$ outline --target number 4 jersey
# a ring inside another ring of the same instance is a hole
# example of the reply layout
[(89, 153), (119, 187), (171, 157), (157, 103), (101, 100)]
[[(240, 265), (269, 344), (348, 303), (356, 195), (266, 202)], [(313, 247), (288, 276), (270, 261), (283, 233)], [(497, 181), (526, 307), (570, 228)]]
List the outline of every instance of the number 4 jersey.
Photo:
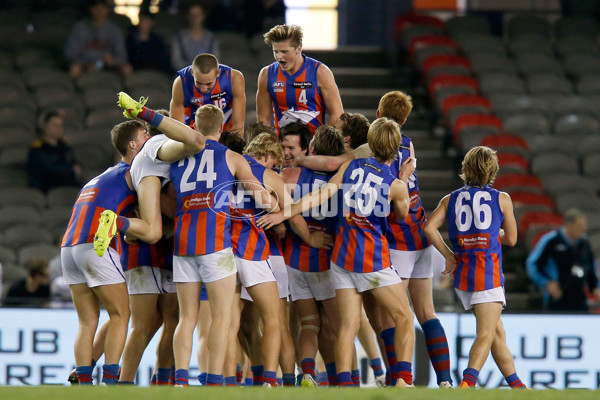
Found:
[(447, 215), (449, 226), (449, 235), (458, 263), (454, 278), (454, 286), (458, 289), (468, 291), (480, 291), (492, 289), (504, 285), (504, 278), (502, 270), (502, 251), (499, 233), (504, 217), (499, 204), (499, 191), (488, 186), (482, 188), (466, 186), (451, 193), (448, 206)]
[(179, 256), (192, 256), (210, 254), (231, 247), (231, 242), (229, 210), (233, 186), (235, 178), (230, 171), (226, 159), (227, 148), (213, 140), (207, 140), (205, 149), (194, 155), (171, 164), (170, 176), (177, 193), (177, 209), (175, 222), (174, 255)]

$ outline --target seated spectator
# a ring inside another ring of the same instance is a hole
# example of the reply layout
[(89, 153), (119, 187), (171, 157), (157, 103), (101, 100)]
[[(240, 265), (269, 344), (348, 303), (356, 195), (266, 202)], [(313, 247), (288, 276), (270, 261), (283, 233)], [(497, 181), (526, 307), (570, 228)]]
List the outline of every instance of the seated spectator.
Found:
[(558, 311), (588, 311), (586, 286), (594, 296), (596, 300), (600, 300), (600, 290), (596, 273), (596, 262), (586, 235), (587, 226), (586, 217), (580, 210), (570, 209), (564, 214), (564, 226), (548, 233), (541, 238), (526, 260), (528, 275), (538, 288), (544, 292), (544, 305), (546, 309)]
[(45, 307), (50, 299), (50, 274), (48, 262), (45, 258), (33, 258), (27, 263), (28, 273), (27, 278), (16, 282), (9, 288), (4, 304), (8, 306), (39, 307)]
[(119, 27), (108, 19), (110, 11), (110, 0), (91, 0), (89, 6), (90, 18), (78, 22), (69, 35), (65, 48), (65, 55), (70, 64), (70, 73), (73, 78), (77, 78), (85, 72), (104, 69), (117, 69), (124, 75), (128, 75), (132, 69), (127, 60), (127, 52), (124, 37)]
[(41, 133), (40, 138), (33, 143), (29, 151), (26, 168), (29, 185), (43, 191), (47, 191), (59, 186), (79, 186), (82, 175), (82, 169), (77, 163), (74, 156), (73, 149), (65, 141), (63, 137), (64, 117), (57, 111), (48, 112), (42, 119), (41, 124)]
[(131, 29), (126, 39), (128, 57), (129, 61), (134, 69), (153, 69), (169, 73), (171, 72), (170, 61), (168, 49), (162, 37), (153, 31), (154, 23), (154, 15), (147, 13), (140, 13), (138, 26)]
[(171, 62), (173, 69), (179, 70), (188, 66), (198, 54), (209, 53), (215, 55), (218, 59), (220, 54), (218, 39), (213, 32), (204, 28), (204, 21), (206, 16), (204, 7), (198, 3), (193, 3), (189, 6), (187, 14), (189, 25), (188, 29), (181, 30), (173, 36), (171, 47)]

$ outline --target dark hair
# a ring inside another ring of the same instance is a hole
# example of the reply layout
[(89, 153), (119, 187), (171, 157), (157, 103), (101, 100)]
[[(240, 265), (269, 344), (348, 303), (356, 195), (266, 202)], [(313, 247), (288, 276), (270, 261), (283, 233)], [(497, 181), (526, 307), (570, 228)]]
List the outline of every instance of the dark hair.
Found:
[(370, 124), (368, 120), (364, 115), (356, 113), (354, 114), (344, 112), (339, 118), (341, 126), (340, 128), (341, 134), (345, 137), (350, 136), (350, 148), (355, 149), (361, 145), (367, 143), (367, 137)]
[(245, 133), (248, 143), (252, 141), (255, 137), (262, 133), (268, 133), (277, 136), (275, 129), (271, 126), (265, 124), (261, 122), (256, 122), (251, 124), (245, 128)]
[(122, 156), (125, 156), (127, 153), (127, 147), (130, 141), (134, 139), (139, 129), (146, 130), (146, 124), (138, 120), (129, 120), (116, 125), (112, 128), (111, 133), (111, 137), (113, 145)]
[(48, 260), (43, 257), (34, 257), (27, 262), (26, 267), (27, 265), (28, 275), (32, 278), (36, 276), (47, 276), (49, 273), (48, 269), (49, 267)]
[(312, 138), (312, 135), (309, 128), (304, 124), (300, 122), (293, 122), (288, 124), (281, 128), (280, 135), (280, 139), (282, 142), (285, 136), (294, 135), (299, 136), (300, 142), (300, 146), (302, 150), (308, 150), (309, 145)]
[(337, 156), (345, 152), (344, 144), (342, 135), (335, 127), (327, 125), (325, 125), (318, 127), (313, 138), (312, 145), (315, 152), (318, 155)]
[(218, 142), (228, 147), (231, 150), (242, 155), (247, 142), (241, 136), (234, 132), (228, 130), (222, 132)]

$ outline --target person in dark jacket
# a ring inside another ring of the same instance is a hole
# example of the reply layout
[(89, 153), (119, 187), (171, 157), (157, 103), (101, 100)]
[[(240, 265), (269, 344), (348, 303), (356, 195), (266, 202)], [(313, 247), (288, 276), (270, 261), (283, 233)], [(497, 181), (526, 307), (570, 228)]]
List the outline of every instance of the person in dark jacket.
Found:
[(45, 192), (59, 186), (79, 186), (82, 175), (82, 170), (80, 165), (76, 161), (72, 147), (64, 141), (63, 133), (64, 119), (60, 112), (56, 111), (51, 111), (42, 118), (41, 125), (41, 133), (40, 138), (33, 143), (29, 151), (26, 167), (29, 185)]
[(146, 69), (152, 69), (161, 71), (167, 73), (171, 73), (170, 58), (167, 46), (161, 36), (153, 31), (154, 23), (154, 18), (152, 14), (146, 13), (140, 13), (138, 26), (131, 29), (126, 39), (126, 43), (129, 61), (135, 70)]
[(4, 303), (8, 306), (39, 307), (43, 307), (47, 306), (50, 300), (50, 274), (48, 260), (44, 258), (33, 258), (27, 263), (28, 271), (28, 277), (14, 283), (9, 289)]
[(587, 225), (585, 214), (576, 209), (570, 209), (564, 215), (564, 226), (548, 233), (542, 237), (527, 258), (527, 270), (530, 278), (544, 293), (544, 305), (547, 309), (557, 311), (588, 311), (586, 287), (596, 300), (600, 300), (600, 289), (597, 274), (597, 265), (586, 235)]

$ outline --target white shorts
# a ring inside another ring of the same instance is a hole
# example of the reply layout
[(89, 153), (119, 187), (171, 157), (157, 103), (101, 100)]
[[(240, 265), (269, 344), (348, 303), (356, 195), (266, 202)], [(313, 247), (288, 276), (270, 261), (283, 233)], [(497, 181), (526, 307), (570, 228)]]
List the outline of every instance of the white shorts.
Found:
[(65, 283), (69, 285), (85, 283), (90, 287), (123, 283), (125, 280), (119, 254), (113, 248), (109, 247), (103, 257), (99, 257), (96, 253), (93, 247), (93, 243), (86, 243), (70, 247), (65, 247), (61, 248), (61, 261), (64, 279)]
[(322, 301), (336, 297), (335, 288), (331, 279), (330, 270), (319, 272), (303, 272), (291, 267), (287, 266), (291, 296), (292, 301), (307, 299), (314, 299), (317, 301)]
[(401, 283), (401, 279), (393, 266), (380, 271), (365, 273), (351, 272), (344, 269), (331, 262), (331, 279), (336, 290), (343, 289), (355, 289), (360, 293), (378, 288)]
[(197, 256), (173, 256), (173, 281), (177, 283), (196, 282), (212, 282), (223, 279), (237, 272), (233, 256), (232, 248), (230, 247), (214, 253)]
[(481, 291), (466, 291), (454, 288), (459, 299), (462, 303), (465, 310), (469, 310), (475, 305), (483, 303), (488, 303), (501, 302), (504, 309), (506, 306), (506, 301), (504, 287), (500, 286), (492, 289)]
[(176, 293), (176, 286), (173, 280), (173, 274), (170, 270), (147, 266), (140, 266), (124, 272), (126, 278), (129, 295), (146, 294), (161, 294)]
[(269, 260), (258, 261), (246, 260), (234, 255), (235, 264), (237, 268), (239, 280), (243, 288), (246, 288), (254, 286), (258, 284), (269, 282), (277, 282)]
[(157, 159), (157, 154), (161, 146), (169, 139), (164, 135), (160, 134), (153, 137), (148, 140), (132, 162), (130, 171), (132, 179), (132, 183), (136, 191), (138, 190), (138, 186), (142, 179), (149, 176), (155, 176), (161, 178), (163, 185), (168, 182), (170, 170), (170, 163)]
[(276, 256), (270, 255), (268, 258), (274, 275), (276, 279), (279, 293), (279, 297), (282, 299), (287, 299), (290, 294), (288, 273), (283, 256)]
[(405, 251), (390, 249), (390, 257), (393, 265), (402, 279), (407, 279), (411, 278), (418, 279), (432, 278), (434, 275), (434, 270), (438, 270), (442, 267), (441, 271), (445, 265), (445, 260), (442, 254), (432, 245), (424, 249), (413, 251)]

